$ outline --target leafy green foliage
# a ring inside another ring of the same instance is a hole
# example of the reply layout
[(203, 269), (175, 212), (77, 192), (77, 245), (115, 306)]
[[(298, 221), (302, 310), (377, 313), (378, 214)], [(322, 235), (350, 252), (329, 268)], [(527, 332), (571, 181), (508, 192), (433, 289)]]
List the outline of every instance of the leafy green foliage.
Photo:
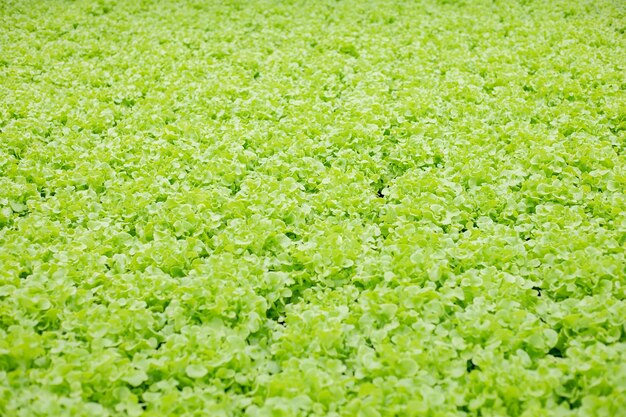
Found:
[(617, 1), (244, 1), (7, 1), (0, 3), (0, 291), (0, 416), (359, 416), (626, 416), (626, 80), (626, 9)]

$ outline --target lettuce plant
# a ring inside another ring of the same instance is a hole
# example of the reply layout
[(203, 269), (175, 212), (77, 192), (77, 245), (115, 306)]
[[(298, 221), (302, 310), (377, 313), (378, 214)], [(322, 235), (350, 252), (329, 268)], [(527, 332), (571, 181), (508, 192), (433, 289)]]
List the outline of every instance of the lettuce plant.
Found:
[(618, 1), (557, 0), (291, 1), (11, 0), (0, 3), (0, 273), (0, 416), (186, 417), (355, 416), (463, 416), (626, 416), (626, 36), (626, 10)]

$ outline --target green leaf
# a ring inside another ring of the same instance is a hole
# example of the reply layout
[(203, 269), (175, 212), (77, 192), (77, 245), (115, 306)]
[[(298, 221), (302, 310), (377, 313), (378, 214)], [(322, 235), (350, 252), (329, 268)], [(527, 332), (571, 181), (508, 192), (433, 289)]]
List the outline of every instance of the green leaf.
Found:
[(204, 377), (208, 372), (207, 368), (201, 365), (190, 365), (185, 368), (186, 375), (192, 378), (196, 379)]

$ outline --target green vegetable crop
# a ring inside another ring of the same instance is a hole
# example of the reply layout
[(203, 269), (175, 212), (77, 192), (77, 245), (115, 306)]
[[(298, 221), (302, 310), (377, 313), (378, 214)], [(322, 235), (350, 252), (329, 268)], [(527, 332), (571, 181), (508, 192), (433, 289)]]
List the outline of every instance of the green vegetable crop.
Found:
[(626, 416), (626, 5), (620, 0), (322, 0), (318, 1), (240, 0), (0, 0), (0, 417), (70, 416), (354, 417), (547, 417)]

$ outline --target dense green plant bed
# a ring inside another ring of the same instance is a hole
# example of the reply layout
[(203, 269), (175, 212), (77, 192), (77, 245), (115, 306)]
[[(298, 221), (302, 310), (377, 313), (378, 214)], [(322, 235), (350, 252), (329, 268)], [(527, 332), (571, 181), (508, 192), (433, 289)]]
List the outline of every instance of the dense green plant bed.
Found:
[(369, 417), (400, 416), (625, 416), (626, 410), (626, 8), (622, 1), (120, 1), (2, 0), (0, 10), (0, 416), (151, 416), (346, 416)]

